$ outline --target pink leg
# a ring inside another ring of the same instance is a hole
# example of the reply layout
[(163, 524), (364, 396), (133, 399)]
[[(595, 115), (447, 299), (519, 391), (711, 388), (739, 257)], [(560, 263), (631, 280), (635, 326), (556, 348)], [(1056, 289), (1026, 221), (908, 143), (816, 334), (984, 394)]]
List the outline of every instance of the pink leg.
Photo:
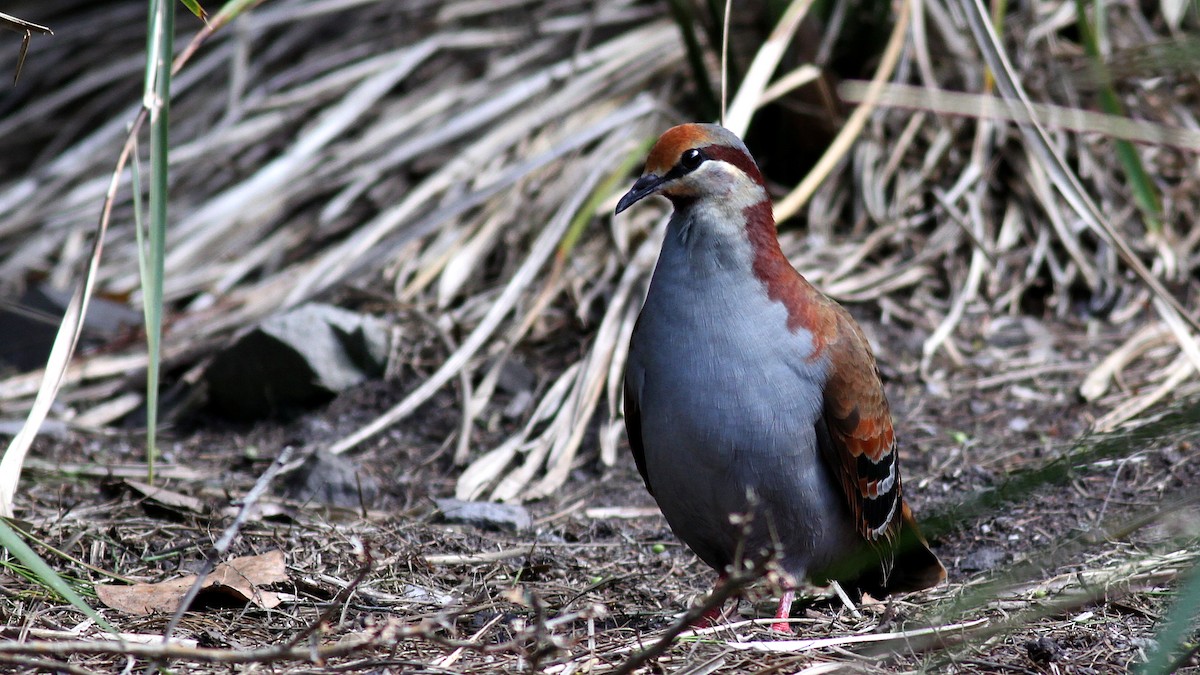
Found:
[(774, 631), (792, 634), (793, 630), (786, 621), (790, 617), (791, 607), (793, 603), (795, 595), (793, 590), (789, 589), (784, 592), (780, 600), (778, 608), (775, 617), (777, 622), (771, 625), (771, 629)]
[[(726, 602), (721, 605), (710, 609), (690, 624), (692, 628), (709, 628), (720, 624), (724, 616)], [(713, 587), (719, 587), (726, 579), (728, 575), (721, 573)]]

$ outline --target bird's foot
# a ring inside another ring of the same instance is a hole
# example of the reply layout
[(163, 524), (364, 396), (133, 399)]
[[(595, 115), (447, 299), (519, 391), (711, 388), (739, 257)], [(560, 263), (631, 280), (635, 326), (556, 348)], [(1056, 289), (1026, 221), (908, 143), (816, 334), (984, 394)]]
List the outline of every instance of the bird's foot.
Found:
[(724, 606), (718, 606), (710, 609), (690, 623), (690, 627), (696, 629), (710, 628), (719, 625), (723, 622), (725, 613)]

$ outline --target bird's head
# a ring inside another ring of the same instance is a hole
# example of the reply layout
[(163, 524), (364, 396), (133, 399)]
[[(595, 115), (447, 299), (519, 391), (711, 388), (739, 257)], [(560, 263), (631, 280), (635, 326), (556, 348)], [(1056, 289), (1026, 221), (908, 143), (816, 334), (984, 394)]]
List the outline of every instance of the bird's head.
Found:
[(615, 213), (620, 213), (638, 201), (652, 194), (661, 194), (677, 205), (703, 198), (728, 199), (752, 203), (766, 198), (762, 175), (743, 142), (733, 133), (719, 125), (690, 123), (676, 126), (663, 133), (650, 152), (642, 175), (619, 201)]

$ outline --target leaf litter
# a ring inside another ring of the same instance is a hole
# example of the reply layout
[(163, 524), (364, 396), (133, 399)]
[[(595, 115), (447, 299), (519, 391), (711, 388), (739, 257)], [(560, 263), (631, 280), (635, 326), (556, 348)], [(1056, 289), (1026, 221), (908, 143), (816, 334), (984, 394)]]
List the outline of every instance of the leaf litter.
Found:
[[(219, 565), (201, 582), (203, 590), (228, 594), (264, 609), (276, 608), (282, 601), (279, 594), (257, 588), (287, 581), (283, 552), (275, 550), (260, 555), (237, 557)], [(198, 576), (192, 575), (168, 581), (125, 585), (98, 584), (94, 587), (98, 598), (104, 605), (128, 614), (141, 615), (175, 612)]]

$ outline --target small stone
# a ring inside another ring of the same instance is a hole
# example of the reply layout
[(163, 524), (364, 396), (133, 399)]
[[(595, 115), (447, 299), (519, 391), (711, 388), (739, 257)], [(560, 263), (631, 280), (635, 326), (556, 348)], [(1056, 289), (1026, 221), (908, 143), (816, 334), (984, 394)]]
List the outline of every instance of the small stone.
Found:
[(275, 414), (289, 415), (329, 400), (337, 393), (371, 378), (382, 376), (386, 363), (390, 338), (386, 323), (374, 317), (328, 305), (311, 304), (274, 316), (240, 335), (232, 344), (217, 355), (205, 373), (210, 405), (219, 413), (236, 419), (251, 420)]
[(504, 392), (514, 394), (530, 391), (535, 387), (537, 378), (534, 372), (522, 362), (517, 360), (515, 356), (509, 356), (501, 367), (497, 383), (498, 389)]
[(362, 471), (358, 465), (346, 456), (333, 454), (321, 449), (313, 453), (296, 469), (284, 475), (283, 482), (285, 492), (289, 498), (302, 502), (313, 502), (345, 508), (369, 508), (378, 493), (378, 484), (376, 480)]
[(531, 409), (535, 401), (532, 390), (524, 390), (513, 395), (512, 399), (505, 407), (503, 411), (503, 416), (507, 419), (512, 420), (522, 418), (527, 411)]
[(455, 599), (450, 594), (413, 584), (405, 584), (402, 588), (402, 597), (413, 602), (443, 606), (450, 604)]
[(1005, 558), (1005, 553), (1002, 549), (992, 546), (985, 546), (964, 556), (959, 563), (959, 569), (965, 572), (990, 571), (1002, 563)]
[(441, 515), (441, 522), (467, 525), (487, 530), (500, 531), (522, 531), (532, 528), (532, 519), (527, 509), (521, 505), (490, 502), (466, 501), (447, 498), (434, 500)]
[(1025, 643), (1025, 648), (1030, 659), (1038, 664), (1045, 665), (1058, 660), (1062, 653), (1062, 648), (1051, 637), (1043, 636), (1035, 640), (1030, 640)]

